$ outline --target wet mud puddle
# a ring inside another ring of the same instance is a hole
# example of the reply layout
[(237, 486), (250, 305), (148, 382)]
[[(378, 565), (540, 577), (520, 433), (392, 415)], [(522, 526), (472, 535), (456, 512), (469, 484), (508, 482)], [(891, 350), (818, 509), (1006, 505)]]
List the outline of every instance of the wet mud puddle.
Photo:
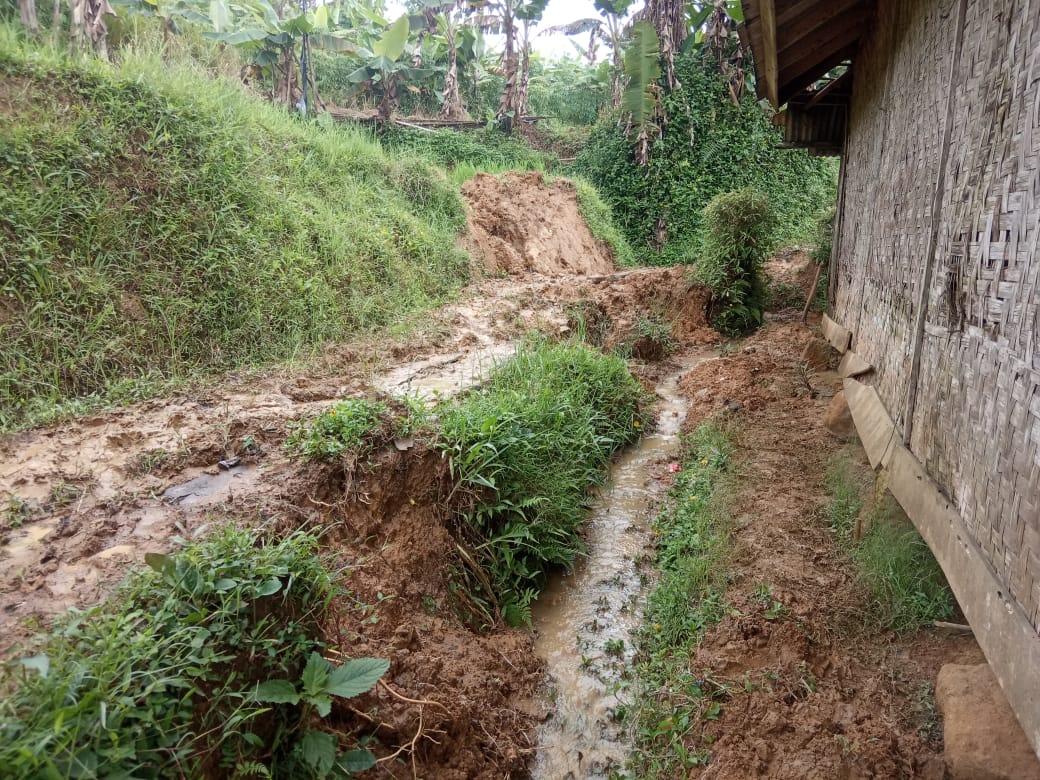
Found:
[(541, 728), (533, 778), (545, 780), (604, 778), (623, 767), (629, 753), (630, 740), (624, 725), (615, 718), (615, 710), (627, 702), (627, 670), (631, 668), (635, 651), (634, 634), (640, 623), (650, 571), (643, 563), (651, 547), (651, 524), (664, 488), (651, 475), (678, 454), (680, 429), (687, 405), (677, 394), (677, 383), (684, 372), (714, 355), (703, 354), (684, 361), (680, 369), (657, 385), (659, 428), (621, 456), (612, 467), (608, 484), (592, 509), (587, 525), (588, 556), (580, 561), (573, 574), (552, 580), (534, 607), (535, 650), (547, 662), (554, 713)]

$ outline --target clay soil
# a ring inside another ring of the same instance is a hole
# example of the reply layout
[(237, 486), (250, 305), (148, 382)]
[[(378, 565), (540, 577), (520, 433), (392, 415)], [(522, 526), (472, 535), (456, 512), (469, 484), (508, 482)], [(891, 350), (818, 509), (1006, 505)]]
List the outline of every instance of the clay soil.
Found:
[[(731, 420), (737, 433), (738, 493), (736, 499), (732, 581), (726, 593), (729, 614), (707, 633), (691, 664), (715, 690), (725, 690), (722, 712), (689, 747), (709, 747), (712, 762), (695, 776), (703, 778), (944, 778), (941, 724), (935, 711), (934, 683), (943, 663), (982, 663), (982, 654), (972, 637), (927, 629), (907, 638), (876, 631), (868, 617), (868, 600), (847, 557), (839, 549), (820, 515), (827, 498), (823, 485), (827, 461), (844, 446), (821, 425), (830, 399), (842, 385), (832, 369), (809, 370), (801, 358), (808, 344), (819, 347), (818, 329), (795, 322), (774, 322), (738, 345), (736, 354), (695, 367), (679, 384), (689, 401), (688, 430), (713, 413)], [(765, 586), (783, 607), (780, 616), (768, 614), (760, 594)], [(866, 459), (855, 443), (849, 451)]]
[[(442, 778), (524, 777), (533, 755), (543, 671), (528, 632), (499, 626), (480, 634), (459, 621), (449, 586), (451, 567), (459, 563), (445, 462), (421, 441), (404, 453), (388, 442), (376, 455), (376, 467), (363, 472), (299, 463), (281, 447), (291, 426), (341, 398), (434, 386), (458, 393), (479, 380), (480, 357), (505, 355), (516, 338), (534, 329), (562, 339), (580, 329), (603, 344), (636, 347), (640, 320), (667, 321), (678, 353), (720, 342), (703, 318), (707, 295), (689, 284), (685, 268), (618, 271), (581, 222), (573, 193), (525, 173), (502, 180), (479, 176), (468, 188), (471, 207), (472, 239), (493, 271), (509, 271), (513, 276), (480, 280), (402, 339), (373, 338), (332, 347), (305, 369), (230, 376), (189, 393), (0, 438), (0, 499), (11, 506), (0, 527), (0, 654), (10, 657), (41, 624), (70, 606), (96, 603), (146, 552), (170, 550), (173, 537), (193, 534), (222, 521), (265, 527), (277, 533), (303, 527), (322, 529), (328, 549), (341, 565), (347, 597), (338, 601), (327, 628), (331, 656), (373, 655), (392, 659), (385, 684), (333, 712), (340, 730), (377, 735), (383, 760), (370, 776)], [(973, 642), (928, 634), (907, 640), (869, 634), (858, 626), (863, 603), (849, 568), (818, 519), (824, 461), (839, 446), (820, 426), (828, 395), (839, 385), (832, 371), (809, 375), (798, 367), (801, 351), (814, 329), (776, 322), (739, 346), (736, 355), (692, 369), (680, 386), (690, 400), (689, 425), (720, 411), (738, 419), (743, 473), (730, 616), (709, 633), (694, 662), (709, 678), (735, 683), (720, 719), (710, 724), (714, 758), (703, 777), (942, 777), (941, 751), (919, 706), (941, 662), (978, 660)], [(782, 619), (767, 621), (753, 599), (754, 587), (765, 581), (790, 611)], [(646, 378), (661, 372), (650, 353), (632, 367)], [(554, 218), (551, 226), (518, 218), (526, 209)], [(234, 456), (242, 463), (229, 473), (216, 464)]]

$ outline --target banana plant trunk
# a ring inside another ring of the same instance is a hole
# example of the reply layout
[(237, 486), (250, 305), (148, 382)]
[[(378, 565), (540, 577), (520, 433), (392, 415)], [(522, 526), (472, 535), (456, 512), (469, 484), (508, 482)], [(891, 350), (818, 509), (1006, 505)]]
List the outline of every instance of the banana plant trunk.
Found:
[(445, 30), (448, 56), (448, 64), (445, 76), (444, 97), (441, 112), (442, 117), (452, 120), (456, 120), (466, 117), (466, 112), (462, 104), (459, 88), (458, 69), (458, 52), (456, 47), (455, 28), (453, 21), (449, 19)]
[(116, 15), (107, 0), (70, 0), (70, 24), (69, 47), (71, 55), (82, 51), (91, 51), (102, 59), (108, 59), (107, 44), (107, 27), (104, 19), (105, 15)]
[(510, 3), (506, 1), (503, 5), (503, 26), (505, 30), (505, 48), (503, 56), (504, 72), (506, 82), (501, 96), (497, 117), (507, 131), (511, 130), (514, 121), (518, 119), (519, 99), (519, 59), (516, 49), (516, 34), (514, 13)]
[(679, 51), (687, 36), (685, 3), (680, 0), (647, 0), (644, 15), (654, 26), (659, 38), (661, 56), (665, 66), (665, 77), (667, 89), (671, 91), (680, 86), (675, 73), (675, 54)]
[(39, 24), (37, 16), (35, 0), (19, 0), (18, 4), (21, 23), (32, 37), (37, 37), (39, 33)]
[(515, 120), (518, 124), (529, 112), (528, 102), (529, 96), (530, 72), (530, 49), (529, 32), (530, 24), (529, 20), (523, 19), (523, 39), (522, 58)]

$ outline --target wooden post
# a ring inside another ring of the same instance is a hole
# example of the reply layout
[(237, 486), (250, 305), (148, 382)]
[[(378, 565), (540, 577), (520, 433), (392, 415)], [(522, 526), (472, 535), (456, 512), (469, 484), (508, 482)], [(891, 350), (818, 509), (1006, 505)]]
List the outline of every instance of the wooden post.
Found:
[(774, 107), (779, 107), (778, 60), (776, 16), (774, 0), (761, 0), (759, 21), (762, 26), (762, 36), (765, 59), (763, 66), (763, 71), (765, 79), (766, 97)]

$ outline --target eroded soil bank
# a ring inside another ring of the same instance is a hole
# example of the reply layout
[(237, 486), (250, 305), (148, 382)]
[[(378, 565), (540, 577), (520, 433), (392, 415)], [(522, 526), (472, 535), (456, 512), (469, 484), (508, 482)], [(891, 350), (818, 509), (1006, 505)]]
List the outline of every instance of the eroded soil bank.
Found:
[[(479, 381), (482, 371), (530, 329), (563, 339), (578, 332), (590, 342), (631, 352), (633, 369), (649, 387), (678, 372), (677, 393), (688, 407), (685, 430), (712, 414), (726, 414), (738, 424), (741, 483), (727, 616), (707, 634), (690, 664), (727, 693), (718, 717), (689, 732), (690, 748), (711, 753), (701, 777), (943, 777), (942, 747), (930, 693), (940, 664), (979, 660), (973, 640), (926, 631), (907, 639), (865, 631), (863, 597), (849, 564), (819, 519), (826, 459), (841, 445), (821, 427), (825, 408), (839, 381), (829, 368), (806, 369), (802, 352), (816, 331), (791, 322), (772, 322), (757, 335), (723, 351), (727, 357), (692, 365), (719, 337), (704, 322), (705, 293), (690, 286), (683, 268), (573, 275), (556, 265), (549, 275), (531, 273), (477, 282), (405, 340), (374, 339), (332, 348), (308, 371), (236, 377), (202, 391), (7, 437), (0, 442), (0, 497), (9, 503), (0, 540), (0, 643), (9, 655), (49, 617), (73, 605), (94, 603), (146, 552), (168, 550), (173, 536), (197, 533), (220, 521), (279, 529), (321, 526), (351, 596), (338, 602), (327, 630), (331, 657), (365, 654), (391, 659), (385, 685), (332, 711), (337, 727), (346, 732), (375, 729), (382, 746), (374, 776), (444, 778), (525, 776), (537, 766), (538, 728), (554, 708), (532, 632), (501, 627), (482, 635), (463, 626), (455, 615), (450, 575), (459, 552), (452, 532), (446, 463), (420, 443), (406, 452), (384, 446), (367, 475), (347, 474), (342, 467), (303, 465), (287, 457), (281, 446), (294, 421), (317, 413), (336, 399), (380, 392), (457, 393)], [(663, 450), (641, 462), (635, 485), (617, 484), (620, 503), (643, 491), (630, 509), (649, 518), (672, 475)], [(766, 585), (787, 611), (768, 616), (756, 595)], [(676, 350), (669, 361), (652, 333), (662, 322)], [(785, 260), (786, 277), (804, 281), (806, 274)], [(614, 646), (623, 664), (631, 649)]]

